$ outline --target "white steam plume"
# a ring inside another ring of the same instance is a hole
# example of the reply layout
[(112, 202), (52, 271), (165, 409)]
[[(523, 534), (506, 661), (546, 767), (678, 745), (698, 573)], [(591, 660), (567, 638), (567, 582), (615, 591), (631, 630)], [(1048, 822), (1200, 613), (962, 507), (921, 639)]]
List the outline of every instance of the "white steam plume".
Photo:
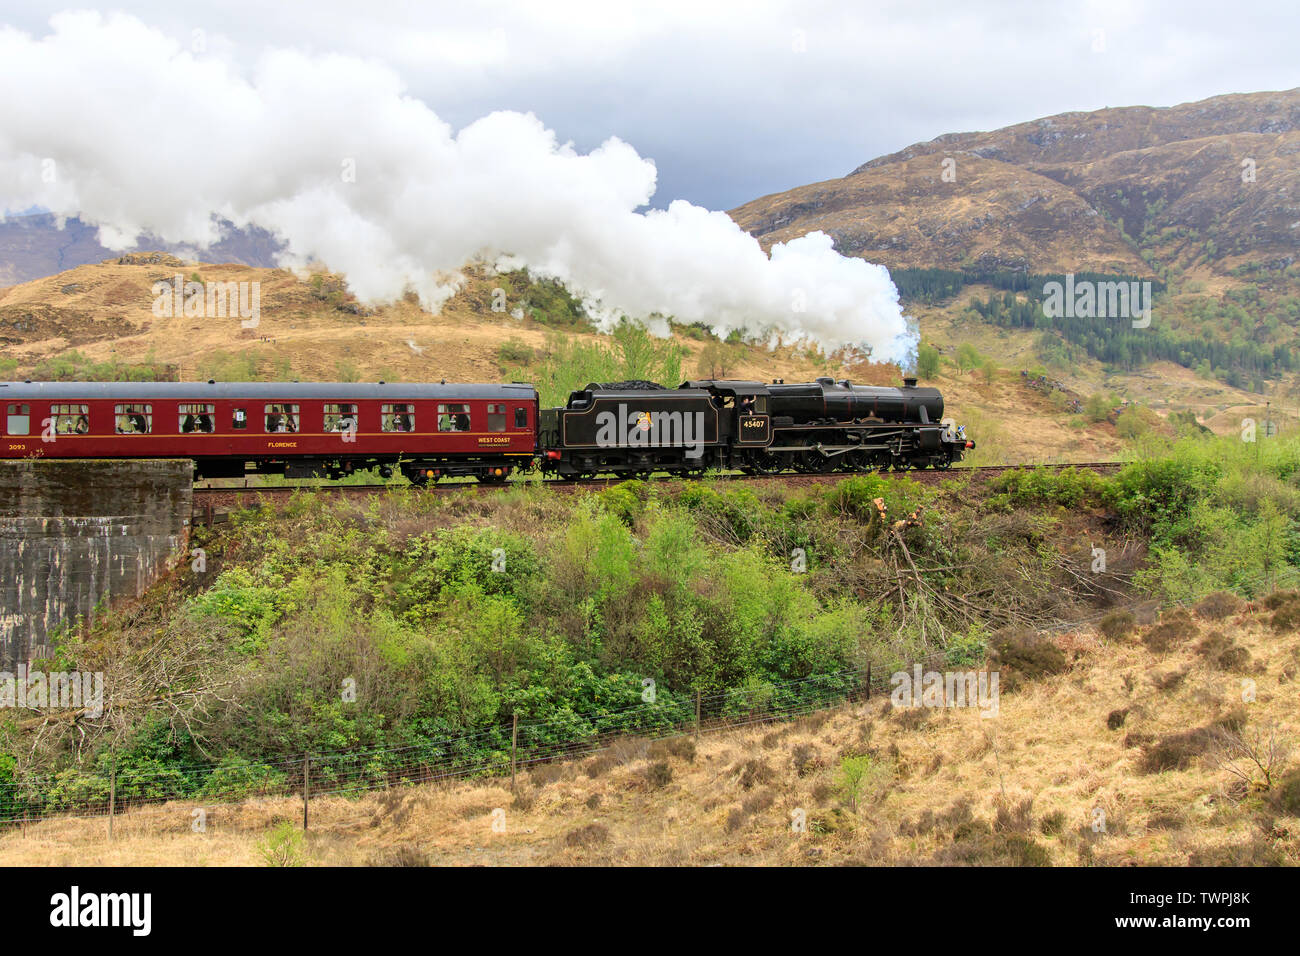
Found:
[(392, 70), (362, 59), (278, 50), (264, 54), (248, 76), (222, 55), (194, 53), (135, 18), (78, 12), (57, 15), (42, 39), (6, 27), (0, 41), (0, 209), (40, 207), (99, 226), (100, 241), (111, 249), (130, 249), (142, 233), (203, 248), (220, 238), (218, 221), (265, 227), (284, 242), (290, 266), (317, 259), (343, 274), (363, 301), (388, 301), (413, 288), (427, 307), (437, 309), (458, 288), (460, 269), (474, 259), (509, 260), (561, 281), (605, 315), (670, 315), (682, 322), (702, 321), (717, 330), (779, 331), (828, 347), (869, 344), (876, 358), (908, 361), (916, 344), (886, 268), (834, 253), (831, 239), (820, 231), (772, 248), (770, 257), (726, 215), (676, 200), (664, 211), (637, 212), (655, 193), (656, 167), (616, 137), (584, 156), (562, 143), (532, 114), (493, 112), (456, 133), (422, 102), (407, 95)]

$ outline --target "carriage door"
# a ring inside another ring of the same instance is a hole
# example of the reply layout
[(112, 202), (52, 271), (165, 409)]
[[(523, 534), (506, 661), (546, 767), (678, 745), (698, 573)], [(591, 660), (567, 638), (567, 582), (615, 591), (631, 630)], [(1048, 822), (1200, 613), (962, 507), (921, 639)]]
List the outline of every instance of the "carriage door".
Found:
[(30, 406), (26, 404), (8, 404), (6, 411), (6, 434), (13, 436), (25, 436), (30, 434)]

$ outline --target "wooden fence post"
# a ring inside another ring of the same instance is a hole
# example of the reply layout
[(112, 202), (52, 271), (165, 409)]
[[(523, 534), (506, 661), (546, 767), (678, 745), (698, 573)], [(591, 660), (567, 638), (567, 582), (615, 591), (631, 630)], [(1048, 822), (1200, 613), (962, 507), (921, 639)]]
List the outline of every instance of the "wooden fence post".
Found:
[(304, 754), (303, 763), (303, 828), (305, 833), (308, 829), (309, 825), (309, 790), (310, 780), (309, 776), (310, 762), (309, 754)]
[(697, 741), (700, 735), (701, 699), (701, 691), (697, 688), (695, 703), (695, 711), (694, 734)]
[(517, 748), (518, 724), (518, 715), (516, 710), (512, 716), (512, 736), (511, 759), (511, 786), (512, 794), (516, 789), (516, 770)]
[(113, 833), (115, 809), (115, 790), (116, 768), (115, 756), (111, 756), (110, 761), (110, 787), (108, 813), (108, 835), (110, 842), (113, 838)]
[(866, 700), (869, 701), (871, 696), (871, 681), (872, 665), (870, 660), (868, 660), (866, 675)]

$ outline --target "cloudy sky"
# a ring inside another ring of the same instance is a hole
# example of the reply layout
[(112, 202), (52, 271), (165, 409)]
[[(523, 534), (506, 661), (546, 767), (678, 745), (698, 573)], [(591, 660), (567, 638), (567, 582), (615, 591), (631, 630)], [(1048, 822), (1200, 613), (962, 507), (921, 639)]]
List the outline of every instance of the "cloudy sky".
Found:
[[(296, 48), (313, 55), (342, 53), (382, 62), (400, 77), (407, 90), (457, 129), (498, 108), (530, 112), (583, 153), (616, 135), (655, 163), (658, 173), (657, 208), (678, 197), (712, 209), (727, 209), (763, 194), (844, 174), (867, 159), (946, 132), (992, 128), (1058, 112), (1133, 104), (1168, 105), (1226, 93), (1300, 86), (1294, 38), (1300, 35), (1300, 3), (1282, 2), (990, 2), (741, 2), (659, 0), (423, 3), (334, 0), (298, 4), (243, 0), (125, 0), (100, 9), (126, 12), (182, 42), (252, 65), (268, 49)], [(79, 6), (63, 0), (4, 0), (0, 22), (40, 37), (54, 13)]]

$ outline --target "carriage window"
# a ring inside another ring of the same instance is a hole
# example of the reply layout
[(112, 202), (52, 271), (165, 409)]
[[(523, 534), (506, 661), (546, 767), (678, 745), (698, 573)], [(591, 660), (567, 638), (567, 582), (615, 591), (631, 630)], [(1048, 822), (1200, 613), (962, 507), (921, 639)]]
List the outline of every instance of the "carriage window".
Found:
[(211, 404), (195, 403), (181, 403), (178, 407), (178, 429), (182, 434), (199, 433), (212, 433), (215, 429), (215, 406)]
[(506, 428), (506, 406), (503, 404), (497, 404), (489, 403), (487, 407), (488, 430), (492, 432), (503, 432)]
[(56, 435), (77, 434), (87, 434), (89, 430), (88, 411), (88, 405), (55, 404), (51, 406), (51, 414)]
[(117, 434), (147, 434), (151, 432), (152, 418), (152, 404), (135, 403), (115, 404), (115, 429)]
[(384, 432), (413, 432), (415, 427), (415, 418), (414, 405), (407, 403), (396, 403), (381, 405), (381, 427)]
[(8, 435), (14, 436), (30, 434), (30, 406), (26, 404), (8, 404), (7, 409), (7, 420), (6, 429)]
[(243, 430), (247, 428), (247, 422), (248, 422), (246, 409), (242, 408), (234, 408), (232, 414), (232, 428), (238, 430)]
[(358, 427), (358, 420), (357, 405), (348, 403), (341, 404), (325, 404), (323, 419), (325, 432), (355, 432)]
[(470, 406), (466, 404), (439, 404), (437, 408), (438, 412), (438, 430), (447, 432), (464, 431), (470, 431)]
[(515, 407), (515, 415), (514, 428), (527, 428), (527, 409), (523, 407)]
[(299, 404), (277, 403), (265, 405), (265, 430), (269, 433), (296, 433), (299, 429)]

